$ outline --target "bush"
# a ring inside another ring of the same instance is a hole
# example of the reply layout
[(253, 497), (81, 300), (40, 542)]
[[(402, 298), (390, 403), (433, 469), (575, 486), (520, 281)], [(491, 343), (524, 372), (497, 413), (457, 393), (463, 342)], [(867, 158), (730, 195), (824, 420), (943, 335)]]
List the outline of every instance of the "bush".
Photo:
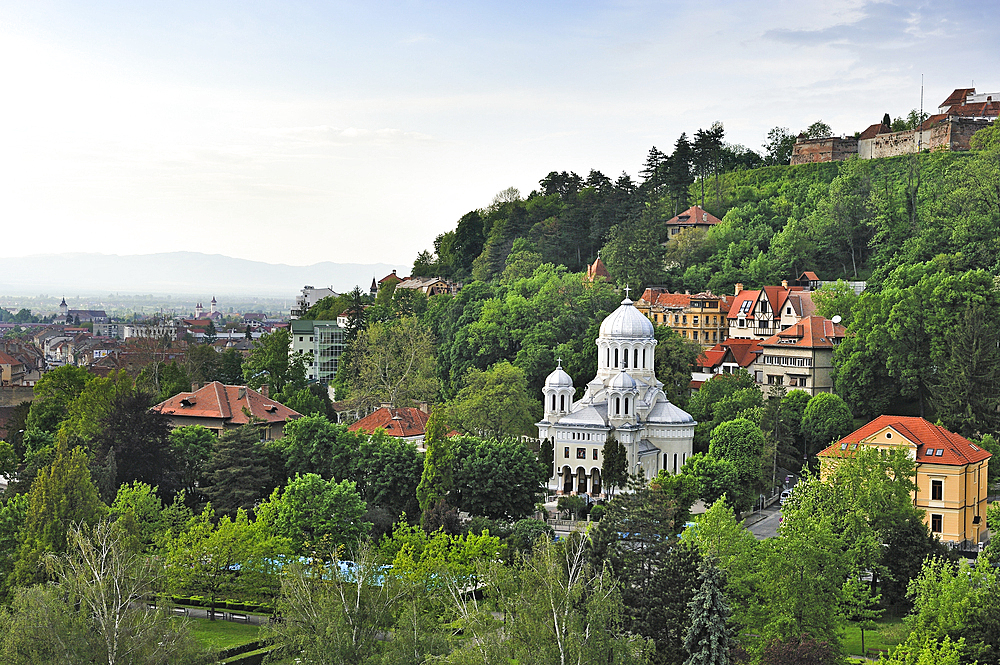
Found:
[(597, 504), (592, 507), (590, 511), (590, 517), (592, 521), (600, 521), (606, 511), (606, 507), (601, 504)]
[(575, 515), (582, 517), (586, 516), (587, 503), (582, 497), (569, 495), (565, 495), (558, 498), (557, 507), (560, 512), (567, 512), (570, 516)]

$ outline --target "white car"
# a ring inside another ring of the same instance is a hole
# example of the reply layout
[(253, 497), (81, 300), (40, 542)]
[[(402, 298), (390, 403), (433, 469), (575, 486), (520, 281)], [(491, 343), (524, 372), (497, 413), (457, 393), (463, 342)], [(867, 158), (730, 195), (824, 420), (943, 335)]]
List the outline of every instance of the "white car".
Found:
[(782, 507), (790, 497), (792, 493), (792, 489), (787, 489), (789, 490), (785, 490), (781, 493), (779, 502)]

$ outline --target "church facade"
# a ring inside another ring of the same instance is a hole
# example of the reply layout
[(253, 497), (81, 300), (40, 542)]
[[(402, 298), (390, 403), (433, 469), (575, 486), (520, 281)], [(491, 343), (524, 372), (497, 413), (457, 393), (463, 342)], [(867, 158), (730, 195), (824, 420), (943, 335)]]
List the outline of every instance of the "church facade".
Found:
[(554, 447), (554, 461), (549, 489), (564, 494), (585, 492), (597, 497), (605, 493), (601, 476), (604, 443), (612, 436), (622, 443), (627, 453), (627, 469), (630, 474), (642, 473), (649, 479), (663, 469), (676, 474), (691, 455), (696, 422), (689, 414), (672, 404), (666, 397), (654, 372), (655, 337), (652, 323), (626, 297), (618, 308), (602, 322), (597, 340), (598, 354), (597, 375), (585, 386), (581, 398), (574, 401), (576, 390), (571, 377), (559, 365), (547, 378), (543, 387), (544, 417), (537, 425), (540, 439), (552, 439)]

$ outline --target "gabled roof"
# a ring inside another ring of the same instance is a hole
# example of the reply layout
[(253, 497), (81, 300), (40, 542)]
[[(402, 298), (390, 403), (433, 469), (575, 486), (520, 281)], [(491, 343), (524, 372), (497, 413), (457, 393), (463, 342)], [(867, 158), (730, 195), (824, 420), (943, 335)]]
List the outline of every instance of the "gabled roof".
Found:
[(25, 363), (4, 352), (0, 351), (0, 365), (21, 365)]
[(397, 275), (395, 269), (389, 274), (378, 281), (380, 285), (381, 284), (390, 281), (403, 281), (404, 278), (402, 278)]
[(719, 366), (726, 354), (726, 350), (722, 348), (722, 344), (718, 344), (710, 349), (703, 351), (699, 356), (696, 362), (697, 367), (709, 368), (713, 369)]
[(372, 433), (379, 428), (385, 429), (386, 434), (396, 437), (415, 437), (424, 435), (429, 414), (419, 409), (411, 407), (400, 408), (382, 407), (367, 416), (349, 426), (348, 431), (361, 431)]
[(938, 108), (945, 109), (951, 106), (964, 104), (965, 100), (970, 94), (974, 94), (976, 89), (974, 87), (970, 88), (962, 88), (956, 89), (947, 97), (945, 101), (940, 104)]
[(760, 342), (761, 347), (775, 347), (784, 348), (788, 347), (807, 348), (833, 348), (835, 339), (842, 339), (846, 333), (846, 328), (839, 324), (835, 324), (830, 320), (820, 316), (813, 315), (803, 318), (796, 324)]
[(686, 225), (690, 226), (703, 225), (714, 225), (720, 223), (720, 219), (708, 213), (697, 204), (680, 213), (666, 222), (667, 225)]
[(245, 386), (225, 385), (219, 382), (212, 382), (193, 392), (182, 392), (152, 408), (165, 415), (225, 420), (226, 424), (237, 425), (247, 424), (251, 420), (250, 416), (268, 423), (279, 423), (303, 417), (299, 413)]
[[(963, 465), (978, 463), (991, 457), (990, 453), (959, 435), (919, 417), (882, 415), (817, 454), (826, 457), (851, 457), (856, 449), (850, 446), (861, 442), (872, 443), (871, 439), (888, 427), (917, 446), (916, 461), (919, 465), (923, 463), (950, 465)], [(887, 438), (886, 443), (893, 441)]]
[(748, 367), (762, 351), (759, 340), (733, 338), (717, 344), (710, 349), (702, 353), (698, 360), (698, 366), (714, 368), (725, 362), (733, 362), (744, 368)]
[(821, 281), (814, 271), (805, 271), (799, 276), (799, 281), (803, 281), (803, 279), (807, 281)]
[(891, 127), (881, 122), (871, 125), (858, 135), (858, 139), (859, 141), (873, 138), (878, 135), (892, 132)]
[(792, 306), (794, 313), (800, 318), (811, 316), (816, 312), (816, 306), (813, 300), (811, 292), (794, 292), (789, 294), (786, 303)]
[(684, 308), (690, 305), (691, 298), (690, 294), (663, 292), (657, 295), (653, 303), (660, 306), (671, 307), (679, 307)]
[(964, 117), (997, 117), (1000, 113), (1000, 101), (994, 100), (995, 101), (974, 102), (952, 107), (946, 115)]
[(734, 297), (728, 313), (728, 318), (736, 318), (740, 316), (747, 318), (753, 318), (753, 305), (757, 300), (760, 294), (760, 290), (742, 290)]
[(602, 260), (598, 257), (587, 269), (587, 280), (593, 282), (596, 278), (600, 277), (606, 280), (610, 279), (610, 276)]

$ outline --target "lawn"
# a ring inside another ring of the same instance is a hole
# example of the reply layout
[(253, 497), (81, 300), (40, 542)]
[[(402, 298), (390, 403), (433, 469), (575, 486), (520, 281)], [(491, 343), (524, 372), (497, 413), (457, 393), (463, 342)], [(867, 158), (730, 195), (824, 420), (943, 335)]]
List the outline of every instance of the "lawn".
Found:
[[(901, 619), (893, 619), (879, 622), (877, 630), (866, 630), (864, 635), (865, 641), (865, 649), (880, 648), (887, 649), (895, 646), (906, 638), (906, 629)], [(861, 651), (861, 631), (855, 625), (851, 624), (846, 629), (843, 641), (843, 650), (846, 655), (863, 655)]]
[(212, 621), (200, 618), (189, 618), (183, 620), (188, 621), (193, 637), (201, 644), (214, 652), (248, 643), (259, 639), (261, 628), (257, 626), (227, 621)]

